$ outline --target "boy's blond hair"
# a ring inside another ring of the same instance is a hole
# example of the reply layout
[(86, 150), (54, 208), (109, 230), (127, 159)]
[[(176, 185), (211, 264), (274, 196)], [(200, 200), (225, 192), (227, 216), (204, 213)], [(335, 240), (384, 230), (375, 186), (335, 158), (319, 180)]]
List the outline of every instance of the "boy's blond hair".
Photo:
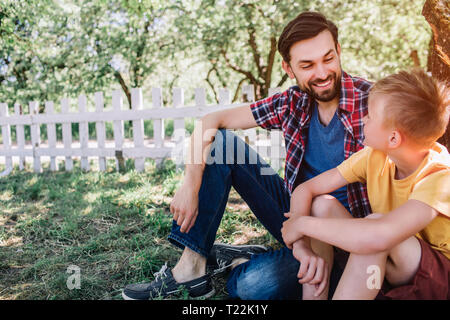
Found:
[(386, 127), (393, 127), (412, 139), (418, 144), (425, 147), (429, 147), (444, 134), (449, 122), (450, 106), (450, 91), (448, 85), (439, 82), (420, 69), (415, 69), (409, 72), (404, 71), (391, 75), (376, 82), (371, 90), (370, 95), (377, 94), (384, 94), (387, 98), (387, 102), (384, 108), (384, 122)]

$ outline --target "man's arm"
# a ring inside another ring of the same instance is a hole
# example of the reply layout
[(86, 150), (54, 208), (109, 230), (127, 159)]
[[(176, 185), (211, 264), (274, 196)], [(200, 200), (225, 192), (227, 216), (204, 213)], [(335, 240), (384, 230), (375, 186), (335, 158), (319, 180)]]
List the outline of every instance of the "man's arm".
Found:
[(170, 212), (174, 215), (174, 219), (181, 228), (181, 232), (188, 232), (194, 224), (197, 215), (198, 203), (198, 193), (201, 185), (203, 173), (205, 165), (206, 156), (209, 152), (209, 148), (218, 129), (246, 129), (256, 127), (257, 125), (249, 105), (216, 112), (207, 115), (203, 117), (197, 122), (190, 140), (190, 144), (186, 161), (184, 181), (182, 185), (177, 191), (170, 206)]
[(190, 140), (190, 144), (186, 161), (186, 174), (197, 171), (199, 169), (203, 171), (207, 154), (208, 154), (209, 148), (208, 148), (217, 132), (218, 129), (246, 129), (256, 127), (257, 125), (249, 105), (240, 107), (229, 109), (208, 114), (201, 118), (196, 124)]
[(302, 217), (296, 221), (297, 236), (309, 236), (338, 247), (346, 251), (359, 254), (370, 254), (388, 250), (422, 230), (439, 214), (437, 210), (426, 204), (417, 200), (408, 200), (405, 204), (390, 212), (379, 219), (326, 219), (310, 217)]

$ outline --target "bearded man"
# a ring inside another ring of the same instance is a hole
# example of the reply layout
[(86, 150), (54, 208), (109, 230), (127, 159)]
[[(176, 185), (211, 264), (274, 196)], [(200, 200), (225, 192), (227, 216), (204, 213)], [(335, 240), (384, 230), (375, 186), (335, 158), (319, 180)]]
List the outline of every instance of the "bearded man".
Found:
[[(302, 290), (315, 290), (322, 296), (331, 295), (340, 276), (339, 263), (334, 263), (332, 269), (320, 256), (331, 255), (335, 252), (319, 253), (312, 239), (304, 238), (294, 243), (292, 251), (285, 246), (276, 250), (270, 250), (262, 246), (236, 246), (214, 243), (217, 231), (225, 210), (231, 186), (237, 191), (264, 227), (283, 245), (281, 228), (291, 204), (296, 200), (291, 195), (299, 184), (337, 166), (351, 155), (363, 148), (363, 118), (367, 113), (368, 94), (372, 84), (364, 79), (351, 76), (342, 70), (340, 61), (341, 49), (336, 25), (318, 12), (304, 12), (287, 24), (278, 41), (278, 49), (283, 59), (282, 68), (298, 85), (247, 106), (216, 112), (204, 116), (192, 135), (190, 151), (191, 157), (202, 160), (186, 164), (184, 181), (171, 202), (170, 211), (174, 216), (173, 227), (168, 240), (184, 251), (172, 270), (165, 265), (151, 283), (127, 285), (123, 292), (124, 299), (149, 299), (168, 296), (183, 288), (187, 289), (191, 297), (209, 297), (215, 293), (210, 278), (219, 272), (230, 271), (227, 283), (229, 297), (244, 299), (302, 299)], [(268, 130), (277, 129), (283, 132), (287, 152), (286, 156), (284, 180), (247, 144), (227, 129), (249, 129), (257, 126)], [(332, 193), (355, 217), (364, 217), (371, 213), (365, 184), (354, 183)], [(208, 154), (210, 158), (204, 159), (203, 154)], [(204, 139), (208, 132), (210, 138)]]

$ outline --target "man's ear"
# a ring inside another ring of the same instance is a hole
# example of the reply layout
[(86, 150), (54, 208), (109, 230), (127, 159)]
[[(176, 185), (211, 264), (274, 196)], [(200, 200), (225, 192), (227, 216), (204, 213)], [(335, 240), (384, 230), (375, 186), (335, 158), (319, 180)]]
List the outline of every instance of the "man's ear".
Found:
[(336, 48), (338, 56), (340, 57), (341, 53), (341, 47), (339, 43), (337, 43)]
[(293, 73), (289, 63), (285, 62), (287, 61), (282, 60), (282, 66), (283, 70), (287, 73), (290, 78), (290, 79), (294, 79), (294, 73)]
[(390, 135), (388, 144), (389, 148), (393, 149), (397, 148), (401, 145), (402, 141), (402, 137), (401, 133), (397, 130), (393, 130)]

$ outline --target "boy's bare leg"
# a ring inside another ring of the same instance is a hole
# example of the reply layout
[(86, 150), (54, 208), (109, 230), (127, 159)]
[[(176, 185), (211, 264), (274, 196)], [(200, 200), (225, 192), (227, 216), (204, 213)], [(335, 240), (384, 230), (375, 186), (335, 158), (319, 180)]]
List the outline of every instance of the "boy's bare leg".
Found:
[(207, 259), (198, 253), (194, 251), (187, 247), (186, 246), (178, 262), (172, 270), (173, 278), (179, 283), (189, 281), (200, 277), (206, 274), (206, 263)]
[[(315, 296), (318, 286), (317, 284), (303, 284), (302, 289), (303, 295), (302, 300), (328, 300), (330, 274), (332, 269), (334, 257), (333, 246), (315, 239), (311, 239), (311, 247), (316, 254), (324, 259), (327, 264), (327, 284), (323, 292), (319, 296)], [(311, 215), (315, 217), (326, 218), (340, 218), (347, 219), (352, 218), (351, 214), (346, 209), (337, 199), (329, 195), (325, 195), (314, 198), (311, 208)]]
[(389, 254), (386, 266), (386, 280), (394, 287), (406, 284), (413, 278), (419, 269), (422, 253), (422, 249), (419, 240), (415, 237), (410, 237), (392, 249)]
[[(376, 297), (381, 287), (385, 274), (386, 261), (387, 257), (387, 253), (383, 252), (377, 254), (367, 255), (350, 254), (349, 258), (336, 290), (333, 296), (333, 300), (352, 300), (356, 299), (365, 300), (371, 300)], [(372, 283), (370, 277), (380, 277), (375, 280), (374, 286), (370, 285), (370, 287), (368, 282)]]
[[(394, 287), (408, 283), (414, 276), (418, 270), (421, 258), (421, 247), (419, 241), (414, 237), (410, 237), (393, 248), (388, 252), (383, 252), (367, 255), (350, 254), (348, 261), (333, 298), (335, 300), (348, 300), (355, 299), (368, 300), (376, 298), (383, 282), (384, 278)], [(377, 215), (371, 215), (370, 218), (377, 218)], [(372, 278), (379, 276), (379, 279)], [(373, 285), (378, 283), (378, 287)], [(373, 282), (370, 280), (379, 280)]]

